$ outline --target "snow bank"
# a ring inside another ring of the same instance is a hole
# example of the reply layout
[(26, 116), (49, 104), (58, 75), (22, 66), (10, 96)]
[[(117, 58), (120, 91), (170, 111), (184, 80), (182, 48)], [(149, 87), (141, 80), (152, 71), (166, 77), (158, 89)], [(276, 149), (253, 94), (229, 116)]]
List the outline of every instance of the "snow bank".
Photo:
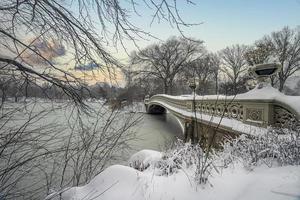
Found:
[(74, 187), (69, 189), (62, 194), (62, 199), (67, 200), (76, 200), (83, 199), (90, 200), (88, 199), (101, 200), (105, 200), (103, 199), (112, 200), (117, 200), (121, 199), (125, 200), (134, 199), (143, 199), (144, 192), (143, 188), (140, 184), (143, 180), (143, 175), (138, 171), (132, 168), (125, 166), (118, 165), (114, 165), (109, 167), (100, 174), (93, 179), (90, 183), (84, 186), (80, 187)]
[(223, 170), (222, 175), (217, 176), (210, 181), (214, 188), (207, 188), (206, 192), (202, 191), (203, 199), (221, 199), (225, 200), (234, 199), (251, 200), (255, 199), (274, 200), (285, 200), (300, 199), (300, 166), (290, 166), (273, 168), (261, 167), (256, 168), (250, 172), (246, 170), (239, 166), (236, 166), (235, 169), (229, 169)]
[[(214, 173), (210, 180), (211, 185), (200, 186), (195, 184), (190, 175), (191, 173), (188, 169), (184, 171), (180, 170), (176, 173), (170, 176), (156, 176), (154, 172), (155, 168), (150, 168), (142, 172), (129, 167), (118, 165), (111, 166), (97, 176), (87, 185), (80, 187), (73, 187), (62, 193), (63, 200), (87, 199), (102, 200), (140, 200), (144, 199), (151, 200), (169, 200), (182, 199), (195, 200), (201, 199), (220, 200), (218, 199), (226, 200), (239, 199), (248, 200), (258, 199), (271, 200), (295, 200), (300, 198), (300, 166), (290, 166), (271, 168), (263, 166), (255, 168), (253, 171), (248, 171), (237, 163), (236, 165), (224, 169), (218, 174)], [(137, 160), (147, 162), (154, 159), (155, 160), (160, 156), (159, 152), (144, 150), (132, 156), (131, 161)]]
[(238, 166), (234, 169), (227, 169), (223, 170), (222, 174), (216, 175), (210, 181), (212, 187), (208, 185), (204, 187), (194, 185), (186, 173), (182, 171), (169, 177), (161, 176), (155, 176), (151, 171), (141, 172), (129, 167), (116, 165), (108, 168), (96, 177), (88, 184), (82, 187), (74, 187), (64, 192), (62, 196), (64, 200), (86, 199), (105, 200), (140, 200), (144, 199), (153, 200), (165, 199), (163, 200), (183, 199), (196, 200), (200, 199), (223, 200), (241, 199), (246, 200), (260, 199), (269, 200), (295, 200), (300, 198), (300, 166), (291, 166), (272, 168), (260, 167), (250, 172)]

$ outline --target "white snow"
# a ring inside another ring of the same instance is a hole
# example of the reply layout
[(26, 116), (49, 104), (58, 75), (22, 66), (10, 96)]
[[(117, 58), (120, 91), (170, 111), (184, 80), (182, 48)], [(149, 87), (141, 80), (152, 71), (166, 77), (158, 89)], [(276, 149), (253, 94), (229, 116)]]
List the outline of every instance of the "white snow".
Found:
[(132, 168), (143, 170), (147, 168), (152, 165), (153, 167), (162, 157), (162, 153), (157, 151), (151, 150), (142, 150), (132, 155), (128, 162), (129, 162), (129, 166), (134, 167)]
[[(300, 166), (290, 166), (269, 168), (265, 166), (257, 167), (252, 171), (248, 171), (238, 164), (224, 169), (219, 174), (215, 173), (209, 180), (210, 183), (204, 186), (196, 185), (191, 176), (189, 170), (180, 170), (176, 173), (170, 176), (158, 176), (154, 173), (155, 168), (149, 168), (142, 172), (126, 166), (116, 165), (109, 167), (96, 177), (88, 184), (84, 186), (70, 188), (62, 193), (62, 199), (67, 200), (87, 199), (102, 200), (140, 200), (144, 199), (151, 200), (173, 200), (178, 199), (197, 200), (201, 199), (220, 200), (251, 200), (255, 199), (274, 200), (295, 200), (300, 198)], [(156, 158), (161, 154), (158, 152), (145, 150), (133, 156), (132, 161), (139, 158), (143, 161), (147, 160), (148, 155), (150, 160)], [(57, 195), (55, 198), (60, 199)]]
[[(276, 89), (269, 85), (266, 86), (260, 89), (256, 88), (245, 93), (234, 96), (214, 95), (206, 95), (202, 96), (196, 95), (195, 99), (198, 100), (227, 100), (228, 102), (233, 99), (236, 100), (246, 101), (261, 100), (272, 102), (276, 101), (285, 105), (289, 107), (294, 110), (299, 117), (300, 117), (300, 96), (289, 96), (284, 94), (280, 92)], [(159, 96), (164, 96), (171, 99), (184, 100), (192, 100), (194, 96), (190, 95), (173, 96), (169, 95), (159, 94)]]
[(286, 105), (287, 106), (291, 108), (295, 111), (297, 112), (298, 116), (300, 116), (300, 103), (299, 105), (300, 100), (300, 96), (288, 96), (280, 92), (276, 89), (270, 86), (266, 86), (261, 89), (256, 89), (256, 88), (246, 93), (237, 95), (237, 100), (249, 99), (254, 100), (274, 100)]
[(126, 112), (138, 113), (145, 112), (145, 104), (142, 102), (132, 102), (132, 103), (124, 107), (123, 110), (128, 111)]

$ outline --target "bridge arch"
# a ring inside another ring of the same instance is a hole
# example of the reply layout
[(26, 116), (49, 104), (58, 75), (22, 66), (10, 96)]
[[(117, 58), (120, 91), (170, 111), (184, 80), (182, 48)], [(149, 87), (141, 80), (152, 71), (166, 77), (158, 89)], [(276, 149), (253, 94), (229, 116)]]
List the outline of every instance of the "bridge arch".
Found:
[(146, 108), (146, 112), (149, 114), (166, 114), (167, 112), (171, 114), (176, 120), (180, 126), (183, 134), (185, 133), (185, 125), (186, 121), (184, 117), (180, 116), (176, 113), (169, 109), (164, 105), (158, 102), (149, 102), (151, 103), (145, 104)]
[(147, 104), (146, 112), (149, 114), (162, 114), (166, 113), (166, 108), (164, 106), (157, 104), (149, 104), (148, 106)]

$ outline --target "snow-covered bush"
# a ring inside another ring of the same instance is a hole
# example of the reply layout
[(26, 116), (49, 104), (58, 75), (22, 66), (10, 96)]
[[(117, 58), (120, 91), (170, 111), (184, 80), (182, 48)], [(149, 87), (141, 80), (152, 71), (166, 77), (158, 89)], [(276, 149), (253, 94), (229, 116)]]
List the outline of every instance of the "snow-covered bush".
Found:
[(164, 153), (161, 160), (157, 162), (155, 168), (159, 170), (157, 170), (156, 174), (168, 176), (174, 173), (178, 172), (178, 170), (190, 171), (194, 179), (198, 183), (206, 183), (211, 172), (211, 171), (215, 169), (213, 163), (215, 156), (213, 151), (209, 154), (203, 151), (199, 144), (184, 143), (183, 141), (179, 140), (174, 144), (174, 147)]
[(202, 149), (199, 144), (184, 143), (183, 141), (179, 140), (175, 142), (174, 146), (165, 152), (161, 153), (153, 151), (146, 150), (136, 153), (130, 160), (130, 166), (140, 171), (149, 170), (147, 169), (153, 170), (155, 175), (164, 176), (169, 176), (182, 171), (191, 178), (198, 184), (206, 184), (210, 179), (210, 175), (218, 173), (223, 169), (236, 164), (242, 163), (246, 169), (250, 170), (259, 165), (264, 164), (270, 167), (274, 165), (300, 165), (300, 132), (296, 129), (286, 129), (270, 128), (267, 133), (254, 136), (249, 136), (243, 135), (235, 139), (232, 139), (224, 144), (222, 149)]
[(233, 161), (237, 159), (241, 160), (246, 168), (252, 169), (253, 167), (261, 164), (265, 164), (270, 167), (275, 164), (280, 166), (285, 165), (300, 165), (300, 135), (299, 131), (289, 129), (285, 129), (271, 128), (267, 133), (258, 135), (259, 136), (248, 137), (242, 136), (224, 145), (224, 151), (220, 154), (222, 154), (223, 165), (226, 167)]
[(132, 155), (129, 160), (129, 166), (140, 171), (143, 171), (149, 168), (150, 166), (155, 167), (162, 157), (162, 153), (160, 152), (155, 151), (151, 150), (142, 150)]
[(164, 153), (162, 158), (157, 164), (156, 168), (158, 168), (162, 176), (163, 175), (167, 175), (167, 176), (177, 172), (180, 169), (184, 168), (188, 168), (193, 165), (196, 164), (196, 159), (197, 152), (202, 152), (202, 150), (197, 146), (199, 145), (193, 145), (189, 143), (185, 143), (180, 140), (179, 140), (174, 144), (174, 148), (170, 149)]

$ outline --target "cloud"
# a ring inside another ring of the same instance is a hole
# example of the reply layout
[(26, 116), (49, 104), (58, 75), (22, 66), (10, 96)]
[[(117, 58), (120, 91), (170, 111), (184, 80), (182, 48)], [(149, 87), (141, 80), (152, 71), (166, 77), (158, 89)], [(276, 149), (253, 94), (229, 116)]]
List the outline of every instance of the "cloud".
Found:
[(90, 63), (82, 65), (78, 65), (74, 67), (75, 70), (84, 71), (91, 71), (95, 69), (99, 69), (100, 67), (100, 65), (94, 62), (90, 62)]
[[(65, 55), (66, 51), (65, 46), (53, 40), (49, 41), (40, 39), (38, 39), (31, 44), (31, 48), (38, 52), (41, 56), (38, 55), (33, 52), (28, 50), (23, 53), (22, 55), (22, 59), (30, 64), (43, 64), (43, 65), (47, 64), (47, 61), (54, 63), (57, 58)], [(45, 59), (41, 58), (44, 57)]]

